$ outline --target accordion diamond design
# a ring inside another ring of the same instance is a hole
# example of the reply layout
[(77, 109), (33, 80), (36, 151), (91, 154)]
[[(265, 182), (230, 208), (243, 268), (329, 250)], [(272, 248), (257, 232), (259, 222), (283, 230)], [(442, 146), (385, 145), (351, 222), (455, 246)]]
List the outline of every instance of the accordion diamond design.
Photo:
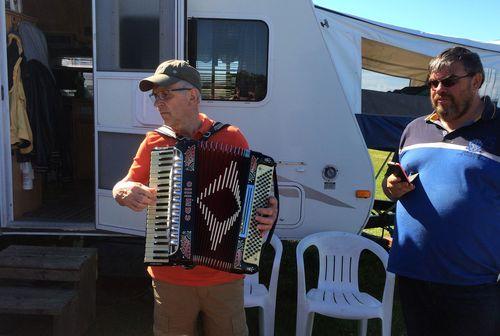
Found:
[[(216, 250), (217, 245), (220, 244), (223, 237), (234, 225), (241, 212), (241, 207), (240, 190), (237, 178), (238, 174), (236, 163), (234, 161), (230, 163), (230, 167), (226, 167), (223, 174), (220, 175), (207, 186), (197, 199), (197, 202), (204, 221), (208, 226), (208, 230), (210, 231), (211, 251)], [(216, 215), (204, 202), (205, 198), (212, 196), (220, 192), (225, 189), (229, 189), (237, 205), (234, 212), (228, 217), (223, 220), (219, 220)]]

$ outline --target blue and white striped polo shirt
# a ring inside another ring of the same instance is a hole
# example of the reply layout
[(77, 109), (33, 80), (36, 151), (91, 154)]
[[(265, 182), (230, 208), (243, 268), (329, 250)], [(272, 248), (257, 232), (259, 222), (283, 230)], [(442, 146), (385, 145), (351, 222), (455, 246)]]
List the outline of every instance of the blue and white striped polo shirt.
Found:
[(488, 97), (484, 97), (485, 108), (480, 119), (470, 124), (448, 133), (441, 125), (435, 114), (417, 119), (410, 123), (403, 133), (400, 144), (399, 159), (405, 170), (410, 173), (420, 173), (414, 184), (416, 188), (402, 197), (397, 203), (397, 224), (388, 267), (390, 271), (403, 276), (433, 282), (460, 285), (476, 285), (496, 282), (500, 269), (500, 129), (499, 108), (492, 104)]

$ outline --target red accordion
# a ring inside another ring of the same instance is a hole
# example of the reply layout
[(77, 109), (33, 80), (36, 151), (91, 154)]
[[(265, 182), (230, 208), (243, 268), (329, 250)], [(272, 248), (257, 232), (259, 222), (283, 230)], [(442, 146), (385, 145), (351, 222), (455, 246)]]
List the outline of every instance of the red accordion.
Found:
[(145, 263), (151, 265), (182, 265), (187, 266), (202, 265), (221, 270), (236, 273), (254, 273), (258, 271), (262, 242), (255, 218), (257, 208), (266, 207), (269, 195), (273, 192), (275, 185), (275, 163), (273, 159), (260, 153), (211, 142), (199, 142), (184, 140), (172, 147), (156, 148), (151, 153), (150, 187), (157, 187), (157, 204), (147, 208)]

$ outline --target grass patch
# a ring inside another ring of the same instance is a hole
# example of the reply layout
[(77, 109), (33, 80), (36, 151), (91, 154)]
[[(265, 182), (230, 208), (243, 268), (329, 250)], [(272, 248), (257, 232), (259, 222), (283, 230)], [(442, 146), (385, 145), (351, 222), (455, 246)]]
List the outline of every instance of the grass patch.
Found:
[[(389, 152), (374, 150), (369, 149), (369, 152), (374, 170), (374, 176), (376, 176), (375, 187), (375, 199), (388, 200), (388, 199), (383, 192), (381, 187), (381, 183), (384, 177), (385, 173), (387, 169), (385, 162), (386, 159), (390, 154), (388, 162), (392, 160), (392, 156), (391, 152)], [(378, 177), (377, 175), (378, 172)]]
[(392, 237), (390, 231), (386, 229), (382, 228), (373, 228), (369, 229), (364, 229), (363, 232), (364, 233), (374, 237), (390, 239)]

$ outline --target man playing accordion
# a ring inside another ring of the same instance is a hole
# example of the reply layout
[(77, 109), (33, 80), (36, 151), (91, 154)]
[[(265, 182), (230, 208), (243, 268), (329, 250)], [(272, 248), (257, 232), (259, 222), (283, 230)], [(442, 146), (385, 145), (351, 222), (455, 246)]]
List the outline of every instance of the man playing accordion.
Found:
[[(196, 335), (198, 317), (201, 317), (204, 335), (248, 335), (243, 304), (243, 275), (225, 272), (202, 266), (187, 269), (181, 266), (149, 266), (148, 272), (152, 278), (155, 299), (154, 310), (154, 335)], [(175, 145), (178, 137), (199, 140), (213, 129), (215, 122), (199, 111), (199, 105), (201, 98), (201, 84), (199, 72), (186, 62), (178, 60), (170, 60), (159, 65), (154, 75), (142, 80), (139, 85), (141, 91), (152, 91), (151, 97), (166, 126), (173, 131), (173, 137), (165, 136), (157, 132), (148, 132), (139, 148), (127, 175), (113, 187), (113, 196), (118, 203), (135, 211), (142, 211), (149, 205), (154, 205), (156, 201), (156, 189), (148, 187), (150, 172), (151, 151), (156, 147), (166, 147)], [(217, 131), (206, 140), (242, 148), (248, 149), (248, 143), (238, 128), (233, 126), (228, 126)], [(269, 197), (268, 207), (258, 209), (255, 219), (260, 224), (256, 227), (263, 233), (271, 229), (276, 219), (278, 211), (278, 203), (276, 197)]]

